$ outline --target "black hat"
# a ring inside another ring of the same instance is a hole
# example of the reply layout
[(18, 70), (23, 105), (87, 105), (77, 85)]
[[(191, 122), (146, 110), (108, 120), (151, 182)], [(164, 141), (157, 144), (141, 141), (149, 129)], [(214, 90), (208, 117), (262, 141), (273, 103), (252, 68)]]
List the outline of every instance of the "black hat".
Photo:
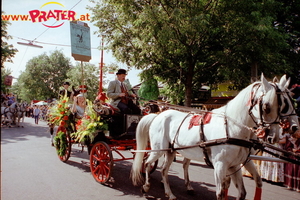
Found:
[(117, 73), (116, 74), (116, 75), (123, 74), (127, 75), (126, 70), (124, 69), (119, 69)]
[(70, 87), (70, 83), (68, 82), (64, 82), (63, 85), (69, 85)]

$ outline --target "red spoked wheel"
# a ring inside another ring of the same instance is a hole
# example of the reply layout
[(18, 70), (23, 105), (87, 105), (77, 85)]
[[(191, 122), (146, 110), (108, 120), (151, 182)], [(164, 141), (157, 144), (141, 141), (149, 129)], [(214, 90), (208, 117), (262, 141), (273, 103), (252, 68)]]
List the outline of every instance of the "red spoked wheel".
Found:
[(113, 156), (109, 146), (105, 143), (105, 142), (102, 141), (95, 143), (92, 148), (90, 154), (90, 166), (91, 172), (93, 176), (96, 181), (102, 184), (108, 182), (111, 176), (113, 164)]
[(57, 153), (59, 158), (62, 162), (66, 162), (69, 158), (71, 153), (71, 139), (69, 134), (68, 134), (66, 129), (62, 127), (59, 127), (56, 134), (55, 141), (55, 145)]

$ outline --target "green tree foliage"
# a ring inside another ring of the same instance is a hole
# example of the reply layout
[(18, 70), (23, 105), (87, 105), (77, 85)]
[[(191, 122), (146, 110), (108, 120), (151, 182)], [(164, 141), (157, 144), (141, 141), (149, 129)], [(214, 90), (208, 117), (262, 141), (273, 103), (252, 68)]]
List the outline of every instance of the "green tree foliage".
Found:
[[(1, 20), (1, 69), (4, 68), (4, 62), (12, 62), (12, 58), (13, 58), (16, 52), (18, 52), (18, 50), (12, 47), (14, 46), (10, 44), (6, 41), (12, 38), (9, 34), (8, 36), (7, 29), (8, 25), (10, 25), (11, 24), (7, 21)], [(3, 10), (2, 12), (2, 16), (4, 14)]]
[(86, 85), (88, 89), (87, 94), (87, 98), (90, 100), (94, 100), (98, 93), (99, 85), (99, 67), (89, 63), (83, 62), (82, 67), (80, 62), (77, 62), (75, 66), (76, 67), (71, 68), (67, 75), (69, 78), (72, 87), (73, 85), (75, 89), (79, 89), (80, 84), (81, 85)]
[(62, 52), (58, 50), (56, 50), (49, 55), (45, 53), (31, 59), (27, 62), (25, 71), (20, 75), (17, 84), (19, 96), (22, 100), (30, 101), (34, 99), (43, 100), (50, 98), (57, 98), (58, 96), (59, 88), (63, 82), (67, 80), (67, 73), (71, 67), (69, 58), (66, 58)]
[(241, 1), (227, 0), (218, 5), (218, 19), (216, 19), (222, 28), (220, 32), (221, 36), (222, 36), (219, 41), (223, 49), (219, 61), (222, 65), (227, 79), (231, 79), (238, 85), (243, 87), (249, 83), (249, 77), (254, 75), (257, 68), (258, 73), (263, 72), (269, 76), (273, 76), (276, 74), (288, 69), (287, 59), (281, 52), (290, 47), (286, 42), (288, 35), (274, 27), (274, 22), (277, 18), (277, 14), (281, 8), (281, 3), (272, 0), (260, 1)]
[[(268, 75), (272, 72), (277, 72), (287, 67), (285, 57), (280, 52), (288, 48), (286, 43), (287, 35), (274, 27), (277, 12), (281, 4), (276, 1), (270, 0), (262, 1), (211, 1), (207, 0), (201, 1), (197, 0), (183, 1), (185, 0), (172, 1), (155, 0), (151, 1), (131, 0), (104, 0), (100, 3), (93, 2), (97, 5), (89, 8), (93, 13), (93, 20), (99, 28), (99, 33), (106, 34), (105, 38), (109, 44), (108, 48), (112, 50), (114, 55), (118, 60), (136, 68), (145, 70), (155, 76), (168, 86), (171, 94), (177, 95), (177, 99), (185, 99), (185, 105), (190, 106), (193, 89), (199, 88), (202, 83), (217, 83), (226, 79), (233, 79), (238, 84), (248, 84), (252, 68), (256, 68)], [(179, 95), (184, 91), (184, 96)]]
[(274, 23), (277, 28), (288, 35), (288, 39), (287, 42), (290, 46), (290, 48), (284, 49), (286, 50), (282, 53), (287, 57), (287, 62), (289, 66), (291, 66), (293, 72), (291, 76), (294, 80), (291, 80), (295, 82), (296, 78), (298, 74), (300, 75), (299, 67), (300, 63), (300, 55), (299, 57), (300, 49), (300, 18), (299, 14), (300, 6), (300, 1), (298, 0), (284, 1), (286, 0), (279, 0), (282, 6), (281, 6), (279, 11), (277, 15), (276, 21)]

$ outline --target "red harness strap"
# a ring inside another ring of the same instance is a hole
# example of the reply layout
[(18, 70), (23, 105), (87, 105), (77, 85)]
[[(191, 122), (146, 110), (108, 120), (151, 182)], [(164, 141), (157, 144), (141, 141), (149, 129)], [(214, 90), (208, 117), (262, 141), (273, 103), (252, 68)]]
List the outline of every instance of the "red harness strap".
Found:
[[(200, 124), (200, 120), (202, 119), (203, 115), (195, 115), (191, 118), (190, 123), (188, 129), (192, 128), (194, 126), (199, 126)], [(212, 113), (210, 112), (208, 112), (204, 114), (203, 123), (204, 125), (209, 123), (211, 119), (212, 115)]]

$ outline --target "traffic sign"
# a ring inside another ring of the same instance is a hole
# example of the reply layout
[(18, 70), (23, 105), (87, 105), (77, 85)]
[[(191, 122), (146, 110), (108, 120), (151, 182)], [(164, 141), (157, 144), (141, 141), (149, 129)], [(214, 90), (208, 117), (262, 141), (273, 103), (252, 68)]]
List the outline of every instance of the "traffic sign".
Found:
[(91, 61), (91, 47), (90, 32), (90, 28), (86, 23), (79, 21), (71, 21), (70, 24), (71, 45), (71, 53), (75, 60), (89, 62), (90, 59)]

